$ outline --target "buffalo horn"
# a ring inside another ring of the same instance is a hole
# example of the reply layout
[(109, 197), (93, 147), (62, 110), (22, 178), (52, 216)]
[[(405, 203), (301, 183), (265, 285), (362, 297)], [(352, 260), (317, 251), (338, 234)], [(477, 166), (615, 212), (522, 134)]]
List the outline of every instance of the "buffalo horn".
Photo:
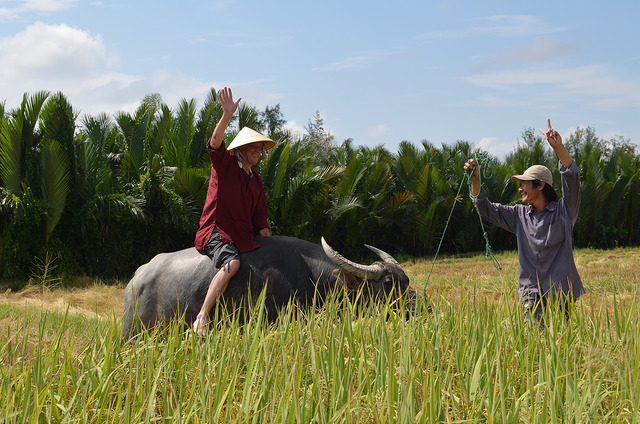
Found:
[(373, 252), (379, 256), (384, 262), (394, 264), (400, 266), (400, 264), (389, 254), (373, 246), (367, 245), (365, 243), (365, 247), (366, 247)]
[(369, 280), (377, 280), (383, 275), (384, 269), (379, 265), (364, 265), (353, 262), (345, 258), (328, 245), (323, 236), (320, 241), (327, 256), (340, 268), (345, 271), (350, 273), (359, 278)]

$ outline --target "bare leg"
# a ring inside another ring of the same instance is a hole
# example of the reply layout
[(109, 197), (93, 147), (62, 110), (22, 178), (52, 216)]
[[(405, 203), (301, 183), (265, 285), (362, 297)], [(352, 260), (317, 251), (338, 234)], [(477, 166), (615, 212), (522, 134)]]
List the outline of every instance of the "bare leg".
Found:
[(240, 266), (240, 261), (237, 259), (233, 259), (226, 264), (214, 275), (207, 292), (203, 305), (194, 322), (193, 327), (195, 332), (199, 335), (204, 336), (206, 333), (206, 327), (208, 320), (209, 312), (217, 300), (225, 291), (230, 280), (237, 272)]

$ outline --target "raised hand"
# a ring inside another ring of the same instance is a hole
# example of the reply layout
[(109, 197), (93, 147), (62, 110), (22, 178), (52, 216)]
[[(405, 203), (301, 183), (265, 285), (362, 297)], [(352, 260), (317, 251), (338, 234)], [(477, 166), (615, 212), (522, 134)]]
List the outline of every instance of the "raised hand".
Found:
[(471, 176), (471, 188), (473, 196), (477, 196), (480, 190), (479, 169), (480, 165), (474, 158), (470, 158), (464, 165), (464, 171)]
[(470, 172), (475, 170), (474, 174), (477, 178), (478, 171), (477, 170), (478, 166), (477, 162), (474, 158), (470, 158), (464, 165), (464, 169), (466, 173), (470, 173)]
[(223, 114), (228, 114), (233, 115), (237, 109), (240, 102), (242, 98), (238, 98), (234, 103), (232, 91), (229, 87), (225, 87), (220, 91), (219, 96), (219, 100), (223, 109)]
[(222, 143), (226, 129), (242, 98), (238, 98), (237, 101), (234, 101), (231, 89), (226, 87), (219, 92), (218, 98), (223, 110), (223, 115), (216, 125), (213, 133), (208, 142), (213, 149), (218, 149)]
[(562, 143), (562, 139), (559, 133), (552, 128), (549, 117), (547, 121), (548, 130), (546, 131), (540, 128), (540, 132), (544, 135), (551, 146), (553, 148), (559, 147)]
[(546, 131), (540, 128), (540, 133), (544, 134), (550, 146), (553, 148), (561, 162), (566, 167), (570, 166), (573, 161), (570, 155), (563, 144), (562, 139), (560, 135), (557, 131), (552, 128), (549, 117), (547, 121), (548, 130)]

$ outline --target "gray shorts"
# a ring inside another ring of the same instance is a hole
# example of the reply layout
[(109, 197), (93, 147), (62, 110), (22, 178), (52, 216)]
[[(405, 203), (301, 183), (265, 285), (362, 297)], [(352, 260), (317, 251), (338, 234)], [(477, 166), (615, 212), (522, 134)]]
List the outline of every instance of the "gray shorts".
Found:
[(219, 269), (221, 268), (230, 261), (234, 259), (239, 259), (239, 252), (236, 246), (231, 242), (223, 242), (217, 229), (215, 226), (209, 239), (204, 248), (204, 252), (214, 261), (214, 265)]

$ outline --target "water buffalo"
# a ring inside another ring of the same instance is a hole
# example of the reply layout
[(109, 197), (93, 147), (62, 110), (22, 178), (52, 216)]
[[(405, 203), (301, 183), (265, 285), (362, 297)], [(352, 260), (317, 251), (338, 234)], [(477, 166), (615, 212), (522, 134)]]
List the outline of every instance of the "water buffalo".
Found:
[[(412, 306), (415, 299), (415, 292), (410, 287), (408, 278), (397, 261), (388, 254), (374, 247), (367, 246), (383, 260), (369, 265), (362, 265), (350, 261), (335, 251), (322, 239), (322, 246), (295, 238), (279, 236), (257, 238), (259, 249), (241, 254), (241, 266), (239, 272), (232, 278), (222, 298), (229, 309), (257, 299), (266, 285), (265, 305), (272, 320), (279, 309), (293, 299), (303, 307), (311, 306), (316, 295), (315, 304), (322, 305), (327, 295), (335, 289), (344, 287), (351, 293), (358, 292), (370, 299), (405, 296)], [(217, 271), (210, 259), (193, 248), (189, 248), (175, 252), (158, 254), (148, 263), (140, 266), (124, 290), (124, 306), (123, 337), (127, 339), (136, 333), (139, 327), (149, 328), (166, 322), (183, 313), (187, 323), (192, 323), (199, 311), (212, 278)]]

